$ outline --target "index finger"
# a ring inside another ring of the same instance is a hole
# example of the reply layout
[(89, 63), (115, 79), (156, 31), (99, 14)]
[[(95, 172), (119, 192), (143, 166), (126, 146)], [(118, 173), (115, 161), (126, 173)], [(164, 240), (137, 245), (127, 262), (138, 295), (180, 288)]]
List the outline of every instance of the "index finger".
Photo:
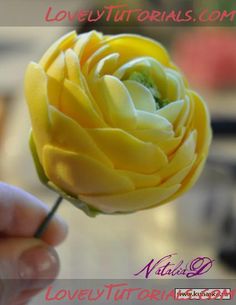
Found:
[[(33, 237), (37, 229), (49, 211), (48, 207), (38, 199), (32, 195), (16, 187), (0, 182), (0, 236), (19, 237)], [(44, 241), (54, 246), (58, 244), (65, 238), (67, 231), (67, 227), (64, 221), (58, 216), (54, 216), (48, 227), (42, 237)]]

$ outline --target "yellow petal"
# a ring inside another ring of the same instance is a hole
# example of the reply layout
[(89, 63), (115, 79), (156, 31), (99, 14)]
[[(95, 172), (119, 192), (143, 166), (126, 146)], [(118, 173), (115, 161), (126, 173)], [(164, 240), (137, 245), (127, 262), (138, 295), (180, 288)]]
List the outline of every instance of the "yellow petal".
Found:
[[(192, 130), (194, 129), (193, 120), (196, 106), (194, 100), (194, 99), (191, 95), (187, 89), (185, 99), (187, 99), (189, 102), (189, 111), (188, 116), (184, 125), (184, 126), (186, 129), (186, 133), (189, 133), (191, 129)], [(178, 131), (176, 127), (176, 133), (180, 132), (179, 131), (179, 127), (178, 126)], [(178, 122), (176, 125), (177, 126)]]
[(111, 195), (103, 196), (96, 196), (80, 195), (79, 198), (83, 201), (87, 203), (95, 208), (100, 210), (106, 213), (125, 212), (131, 212), (156, 206), (160, 204), (165, 200), (175, 193), (176, 193), (180, 186), (181, 185), (176, 185), (169, 187), (158, 187), (148, 188), (137, 190), (130, 192), (122, 194)]
[(158, 185), (161, 181), (161, 177), (157, 174), (149, 174), (147, 175), (134, 172), (131, 171), (121, 170), (116, 171), (125, 176), (127, 176), (134, 184), (136, 189), (137, 188), (148, 187), (152, 187)]
[(175, 71), (171, 69), (166, 68), (165, 70), (168, 81), (168, 88), (166, 98), (172, 101), (177, 101), (175, 100), (183, 99), (185, 95), (185, 87), (184, 82), (182, 78), (182, 75)]
[(195, 104), (195, 108), (193, 121), (192, 123), (194, 127), (198, 132), (198, 138), (196, 150), (198, 152), (202, 152), (205, 154), (207, 154), (211, 140), (212, 135), (211, 130), (210, 124), (209, 113), (208, 108), (207, 110), (206, 105), (200, 96), (195, 93), (195, 92), (192, 91), (190, 92), (193, 98)]
[(148, 112), (139, 110), (136, 111), (137, 115), (137, 129), (154, 129), (163, 131), (167, 131), (171, 132), (172, 130), (172, 126), (170, 122), (162, 116), (160, 116), (160, 115)]
[(110, 159), (114, 164), (116, 168), (133, 171), (146, 174), (148, 173), (152, 173), (163, 167), (167, 164), (167, 159), (165, 155), (159, 148), (152, 144), (141, 141), (120, 129), (104, 128), (102, 129), (92, 129), (88, 130), (89, 133), (93, 138), (98, 146)]
[(72, 49), (68, 49), (65, 54), (65, 58), (67, 71), (67, 77), (71, 82), (75, 83), (85, 92), (92, 104), (96, 112), (100, 115), (101, 115), (101, 113), (92, 96), (88, 86), (87, 81), (84, 76), (81, 70), (81, 68), (79, 60), (76, 54)]
[(158, 110), (156, 113), (161, 116), (165, 118), (173, 125), (174, 125), (183, 108), (184, 104), (184, 101), (182, 100), (177, 100), (179, 101), (172, 102), (167, 105), (164, 107)]
[(183, 139), (183, 135), (180, 135), (180, 136), (167, 139), (163, 140), (164, 141), (159, 141), (157, 144), (163, 151), (167, 156), (169, 156), (175, 152), (176, 150), (180, 145)]
[(50, 66), (47, 71), (48, 83), (48, 91), (49, 103), (55, 106), (55, 107), (59, 107), (61, 94), (62, 90), (62, 84), (65, 77), (65, 72), (66, 74), (65, 67), (65, 58), (63, 53), (61, 52), (53, 62)]
[(61, 99), (60, 110), (68, 116), (72, 118), (78, 122), (78, 123), (84, 127), (92, 128), (97, 127), (101, 127), (106, 126), (102, 119), (95, 110), (90, 100), (83, 89), (78, 85), (68, 80), (65, 80)]
[(187, 166), (192, 162), (195, 157), (195, 151), (197, 138), (197, 134), (196, 130), (192, 131), (188, 138), (185, 141), (180, 147), (174, 155), (174, 156), (167, 166), (159, 172), (159, 173), (163, 179), (166, 179), (175, 174)]
[(175, 130), (177, 137), (181, 131), (183, 127), (186, 127), (187, 122), (190, 122), (192, 118), (193, 110), (193, 106), (191, 100), (188, 95), (186, 95), (184, 100), (184, 104), (182, 108), (182, 110), (175, 123)]
[(82, 72), (83, 70), (84, 75), (88, 75), (95, 65), (103, 58), (107, 56), (112, 53), (108, 45), (103, 45), (100, 47), (92, 54), (90, 56), (84, 64), (83, 67)]
[(112, 126), (127, 129), (131, 128), (135, 128), (136, 124), (136, 111), (131, 98), (128, 91), (121, 81), (113, 76), (107, 75), (101, 78), (101, 86), (100, 90), (104, 97), (104, 105), (103, 114), (108, 116)]
[(101, 113), (96, 103), (95, 103), (88, 86), (87, 81), (88, 81), (84, 76), (81, 70), (79, 59), (76, 54), (72, 49), (68, 49), (65, 54), (65, 58), (67, 71), (67, 77), (71, 82), (75, 83), (85, 92), (92, 104), (96, 112), (100, 115), (101, 115)]
[(168, 131), (157, 129), (137, 129), (133, 130), (129, 130), (129, 133), (132, 135), (145, 142), (151, 142), (151, 143), (159, 145), (160, 143), (173, 139), (174, 133), (173, 131)]
[(47, 75), (48, 75), (52, 78), (58, 81), (58, 82), (62, 82), (64, 80), (65, 76), (65, 57), (63, 53), (61, 52), (55, 59), (50, 66), (47, 71)]
[(74, 47), (74, 50), (77, 55), (79, 58), (82, 66), (88, 59), (96, 50), (98, 48), (99, 44), (102, 40), (103, 36), (102, 33), (97, 32), (97, 31), (94, 30), (87, 33), (84, 33), (78, 36), (78, 39)]
[(119, 55), (118, 53), (112, 53), (101, 59), (90, 73), (93, 73), (97, 76), (95, 77), (100, 77), (106, 74), (112, 74), (114, 71), (116, 67), (118, 61)]
[(55, 79), (50, 77), (51, 76), (47, 76), (47, 86), (48, 100), (49, 104), (54, 106), (59, 109), (61, 96), (63, 85), (63, 84), (59, 82)]
[(29, 109), (32, 125), (34, 137), (38, 155), (41, 162), (42, 152), (42, 146), (48, 142), (49, 134), (49, 129), (50, 125), (49, 123), (48, 108), (47, 85), (47, 80), (44, 70), (37, 64), (32, 62), (28, 65), (25, 77), (25, 94)]
[(77, 35), (75, 31), (72, 31), (63, 36), (54, 43), (45, 53), (40, 61), (40, 65), (46, 70), (48, 69), (60, 52), (72, 47), (75, 42), (77, 38)]
[(146, 87), (139, 83), (135, 81), (129, 80), (123, 82), (128, 90), (135, 106), (137, 110), (142, 110), (154, 113), (156, 109), (156, 106), (155, 101), (150, 91)]
[(174, 200), (189, 190), (195, 183), (199, 177), (203, 170), (206, 159), (206, 155), (202, 155), (195, 163), (190, 172), (184, 180), (181, 187), (170, 199), (171, 201)]
[(55, 108), (50, 106), (49, 109), (51, 126), (50, 135), (50, 143), (54, 146), (59, 147), (72, 152), (79, 153), (83, 154), (95, 159), (111, 168), (114, 166), (111, 162), (106, 156), (97, 146), (93, 140), (86, 131), (86, 130), (70, 118)]
[(120, 193), (130, 191), (134, 189), (133, 183), (126, 177), (120, 175), (116, 171), (105, 166), (101, 163), (87, 156), (70, 152), (48, 145), (44, 147), (43, 154), (43, 164), (47, 177), (58, 187), (67, 192), (75, 196), (82, 194), (89, 194), (93, 195), (98, 194), (103, 194)]
[(82, 71), (81, 73), (80, 63), (78, 58), (74, 51), (72, 49), (68, 49), (65, 54), (65, 59), (67, 71), (67, 75), (68, 79), (77, 84), (82, 88), (84, 89), (84, 81), (82, 77)]
[(155, 129), (145, 129), (143, 130), (132, 130), (130, 133), (139, 139), (143, 141), (150, 142), (156, 145), (168, 156), (175, 152), (177, 148), (178, 148), (182, 141), (184, 136), (184, 128), (181, 133), (178, 137), (174, 137), (174, 135), (173, 131), (163, 131)]
[(120, 54), (120, 64), (128, 61), (131, 59), (142, 56), (148, 56), (154, 58), (164, 65), (168, 65), (169, 61), (169, 56), (167, 52), (163, 46), (157, 42), (151, 39), (142, 36), (130, 34), (122, 34), (118, 35), (110, 36), (105, 36), (105, 40), (104, 43), (108, 44), (112, 48), (113, 52), (116, 52)]
[(183, 181), (187, 176), (190, 172), (196, 160), (196, 155), (195, 157), (192, 161), (191, 164), (181, 170), (174, 175), (172, 176), (159, 186), (165, 187), (174, 185), (179, 184), (181, 184)]

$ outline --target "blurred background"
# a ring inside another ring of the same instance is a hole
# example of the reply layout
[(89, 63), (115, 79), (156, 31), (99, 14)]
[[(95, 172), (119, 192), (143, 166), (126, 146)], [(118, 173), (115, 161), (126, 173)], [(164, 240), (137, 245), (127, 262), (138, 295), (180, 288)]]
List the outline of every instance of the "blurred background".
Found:
[[(125, 216), (99, 216), (92, 220), (76, 209), (70, 203), (64, 202), (59, 211), (69, 224), (69, 235), (65, 243), (58, 248), (61, 259), (61, 269), (60, 278), (133, 278), (133, 274), (152, 258), (160, 258), (168, 254), (175, 253), (186, 262), (198, 256), (208, 256), (216, 260), (215, 265), (203, 278), (220, 279), (235, 278), (236, 272), (236, 111), (236, 29), (231, 27), (152, 27), (136, 25), (132, 27), (110, 27), (97, 24), (94, 28), (105, 33), (135, 32), (157, 39), (167, 47), (177, 65), (183, 70), (193, 89), (197, 90), (206, 100), (211, 113), (214, 137), (209, 158), (204, 171), (196, 186), (187, 194), (176, 201), (158, 208)], [(23, 188), (37, 196), (51, 206), (57, 195), (43, 187), (37, 178), (28, 146), (28, 136), (30, 125), (23, 94), (24, 71), (29, 61), (38, 61), (42, 54), (55, 39), (72, 29), (68, 27), (0, 27), (0, 179)], [(74, 25), (78, 32), (91, 30), (90, 24)], [(182, 1), (182, 6), (192, 6), (194, 1)], [(151, 1), (141, 1), (147, 7), (152, 5)]]

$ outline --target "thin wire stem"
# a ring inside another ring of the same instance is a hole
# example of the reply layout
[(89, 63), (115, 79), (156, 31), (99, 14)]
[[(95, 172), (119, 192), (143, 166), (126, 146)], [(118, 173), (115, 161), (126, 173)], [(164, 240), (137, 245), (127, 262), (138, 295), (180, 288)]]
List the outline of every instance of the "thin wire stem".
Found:
[(52, 218), (56, 212), (60, 205), (63, 200), (63, 197), (59, 196), (55, 202), (52, 208), (48, 214), (42, 222), (38, 228), (35, 234), (34, 233), (34, 238), (41, 238), (43, 234), (47, 228)]

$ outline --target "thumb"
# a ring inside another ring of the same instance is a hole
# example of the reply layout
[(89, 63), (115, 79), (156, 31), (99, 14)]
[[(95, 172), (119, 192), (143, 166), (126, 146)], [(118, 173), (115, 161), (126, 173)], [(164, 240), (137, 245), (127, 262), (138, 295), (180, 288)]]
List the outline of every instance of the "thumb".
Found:
[(57, 276), (59, 269), (59, 262), (57, 254), (54, 249), (40, 240), (27, 238), (4, 238), (0, 240), (0, 305), (5, 304), (9, 304), (16, 298), (26, 291), (41, 289), (47, 286), (51, 280), (52, 280)]

